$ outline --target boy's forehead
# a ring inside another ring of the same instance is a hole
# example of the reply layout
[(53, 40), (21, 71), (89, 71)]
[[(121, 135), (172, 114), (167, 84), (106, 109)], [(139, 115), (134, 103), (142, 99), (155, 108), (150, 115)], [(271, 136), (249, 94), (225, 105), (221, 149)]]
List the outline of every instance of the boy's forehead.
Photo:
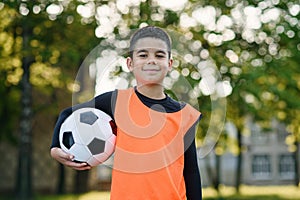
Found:
[(137, 41), (134, 47), (134, 50), (137, 51), (143, 49), (147, 50), (148, 49), (153, 49), (161, 51), (168, 51), (167, 45), (164, 41), (160, 39), (147, 37), (148, 38), (142, 38)]

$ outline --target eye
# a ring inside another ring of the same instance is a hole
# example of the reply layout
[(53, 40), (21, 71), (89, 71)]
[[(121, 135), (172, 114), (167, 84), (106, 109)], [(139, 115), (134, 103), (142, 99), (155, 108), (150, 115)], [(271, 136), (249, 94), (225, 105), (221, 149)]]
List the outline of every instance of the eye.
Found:
[(138, 54), (138, 57), (144, 58), (147, 57), (147, 54), (143, 53), (142, 54)]
[(156, 57), (161, 58), (165, 58), (165, 54), (157, 54)]

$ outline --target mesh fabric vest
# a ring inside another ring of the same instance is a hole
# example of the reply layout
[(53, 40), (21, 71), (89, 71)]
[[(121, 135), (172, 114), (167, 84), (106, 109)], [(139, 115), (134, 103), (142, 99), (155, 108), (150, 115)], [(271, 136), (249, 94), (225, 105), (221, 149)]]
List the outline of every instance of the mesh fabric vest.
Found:
[(115, 119), (118, 129), (112, 176), (111, 196), (111, 200), (181, 200), (186, 199), (185, 186), (183, 174), (184, 160), (184, 136), (189, 129), (198, 119), (200, 115), (198, 111), (187, 104), (179, 111), (171, 113), (159, 112), (149, 108), (141, 102), (135, 93), (133, 88), (126, 90), (119, 90), (116, 102), (115, 113)]

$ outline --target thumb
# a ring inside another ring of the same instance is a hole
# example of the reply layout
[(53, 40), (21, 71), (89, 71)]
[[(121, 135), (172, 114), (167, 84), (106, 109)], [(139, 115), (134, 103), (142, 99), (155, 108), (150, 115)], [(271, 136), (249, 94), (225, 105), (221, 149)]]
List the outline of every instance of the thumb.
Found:
[(61, 150), (60, 153), (61, 157), (65, 158), (63, 159), (72, 160), (73, 162), (74, 158), (74, 155), (68, 153), (61, 149), (59, 150)]
[(74, 155), (69, 154), (69, 159), (73, 161), (74, 161)]

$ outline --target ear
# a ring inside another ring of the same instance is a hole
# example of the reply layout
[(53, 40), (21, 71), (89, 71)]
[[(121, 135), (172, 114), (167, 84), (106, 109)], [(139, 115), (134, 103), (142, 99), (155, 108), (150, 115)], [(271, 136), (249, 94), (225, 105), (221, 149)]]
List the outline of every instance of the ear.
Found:
[(168, 71), (171, 71), (172, 70), (173, 60), (171, 57), (168, 62)]
[(131, 57), (127, 57), (126, 62), (128, 68), (131, 73), (133, 71), (133, 67), (132, 58)]

